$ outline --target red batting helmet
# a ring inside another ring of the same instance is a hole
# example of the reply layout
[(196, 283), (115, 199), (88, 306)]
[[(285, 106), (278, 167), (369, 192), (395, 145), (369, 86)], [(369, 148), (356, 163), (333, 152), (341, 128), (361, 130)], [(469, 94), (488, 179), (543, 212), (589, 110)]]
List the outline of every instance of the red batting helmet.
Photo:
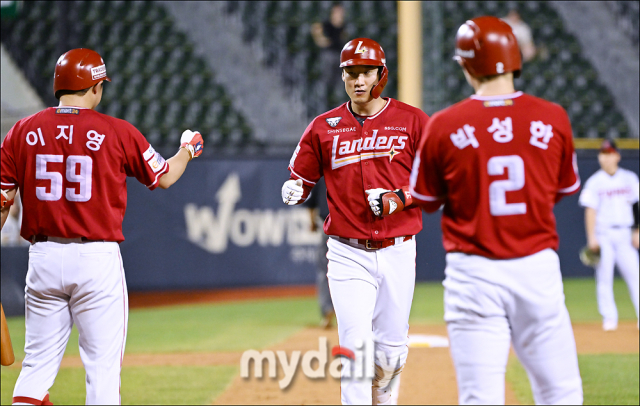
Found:
[(379, 82), (371, 89), (371, 94), (374, 99), (379, 97), (388, 80), (388, 70), (386, 66), (386, 60), (384, 51), (380, 45), (374, 40), (367, 38), (357, 38), (350, 41), (346, 44), (341, 52), (340, 61), (340, 68), (357, 65), (376, 66), (383, 67)]
[(107, 75), (104, 61), (98, 53), (92, 50), (84, 48), (80, 48), (70, 50), (61, 56), (58, 60), (55, 68), (53, 89), (55, 97), (58, 98), (57, 91), (66, 90), (77, 91), (89, 88), (103, 80), (111, 81)]
[(466, 21), (459, 29), (456, 36), (456, 46), (454, 59), (461, 65), (474, 77), (481, 77), (501, 74), (514, 71), (514, 77), (519, 77), (522, 67), (521, 57), (517, 41), (510, 26), (499, 18), (491, 16), (483, 16)]

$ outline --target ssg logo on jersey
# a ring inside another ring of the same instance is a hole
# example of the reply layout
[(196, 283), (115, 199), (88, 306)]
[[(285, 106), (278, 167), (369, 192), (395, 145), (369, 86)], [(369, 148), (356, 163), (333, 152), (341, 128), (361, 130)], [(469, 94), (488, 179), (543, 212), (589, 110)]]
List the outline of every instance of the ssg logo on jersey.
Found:
[(331, 118), (326, 118), (326, 122), (333, 128), (335, 128), (340, 121), (341, 121), (342, 117), (335, 117)]

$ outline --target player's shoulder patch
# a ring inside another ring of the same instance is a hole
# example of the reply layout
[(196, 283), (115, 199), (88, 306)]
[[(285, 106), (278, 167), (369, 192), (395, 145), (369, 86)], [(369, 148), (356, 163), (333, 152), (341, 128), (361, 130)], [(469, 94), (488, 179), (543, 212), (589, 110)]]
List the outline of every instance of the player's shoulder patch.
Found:
[(333, 128), (335, 128), (341, 120), (342, 118), (340, 115), (339, 117), (335, 117), (327, 118), (325, 119), (328, 124)]
[(80, 109), (71, 107), (60, 107), (55, 109), (55, 114), (71, 114), (78, 115), (80, 111)]

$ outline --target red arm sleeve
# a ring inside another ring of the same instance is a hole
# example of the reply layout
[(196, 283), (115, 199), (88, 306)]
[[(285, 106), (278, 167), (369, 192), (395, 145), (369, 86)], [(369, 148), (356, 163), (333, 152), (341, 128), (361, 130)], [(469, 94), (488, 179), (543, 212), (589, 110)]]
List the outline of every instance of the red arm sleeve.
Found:
[(319, 179), (323, 176), (322, 167), (322, 158), (318, 135), (313, 132), (314, 120), (306, 129), (298, 145), (291, 158), (288, 169), (291, 173), (291, 179), (295, 180), (300, 179), (303, 181), (304, 194), (300, 202), (301, 204), (307, 198), (311, 190)]
[(14, 152), (12, 147), (14, 134), (14, 130), (18, 124), (16, 124), (8, 133), (2, 143), (0, 148), (1, 170), (0, 185), (3, 190), (10, 190), (18, 187), (17, 170), (14, 157)]
[(558, 129), (559, 132), (563, 140), (563, 156), (559, 175), (558, 188), (555, 201), (557, 202), (562, 199), (562, 197), (576, 193), (580, 189), (581, 182), (578, 171), (577, 158), (575, 151), (571, 125), (567, 113), (563, 109), (563, 118), (562, 127)]
[(432, 118), (426, 126), (418, 151), (414, 160), (410, 181), (410, 192), (412, 196), (414, 204), (419, 206), (428, 213), (438, 210), (444, 201), (446, 194), (446, 188), (439, 167), (439, 161), (441, 154), (439, 151), (439, 141), (438, 136), (435, 130), (434, 120)]
[(128, 176), (135, 177), (138, 181), (146, 186), (151, 190), (155, 189), (158, 185), (158, 181), (169, 169), (169, 165), (161, 155), (157, 152), (154, 149), (140, 132), (132, 125), (125, 122), (120, 122), (125, 124), (123, 126), (123, 145), (127, 163), (125, 169)]

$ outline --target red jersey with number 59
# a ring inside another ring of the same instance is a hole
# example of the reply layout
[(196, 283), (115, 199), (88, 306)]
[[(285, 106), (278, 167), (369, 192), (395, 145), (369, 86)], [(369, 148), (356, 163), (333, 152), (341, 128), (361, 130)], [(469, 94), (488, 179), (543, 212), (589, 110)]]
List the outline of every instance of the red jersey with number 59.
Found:
[(93, 110), (74, 107), (52, 107), (21, 120), (13, 126), (2, 143), (1, 152), (1, 185), (4, 190), (19, 188), (24, 210), (20, 235), (27, 240), (36, 235), (70, 238), (85, 237), (92, 240), (123, 241), (122, 226), (127, 200), (126, 176), (132, 176), (151, 189), (157, 187), (159, 178), (168, 171), (168, 163), (150, 145), (139, 131), (128, 122), (99, 113)]
[(577, 192), (580, 186), (570, 122), (562, 106), (518, 92), (510, 95), (481, 97), (473, 96), (433, 115), (426, 128), (414, 165), (411, 177), (411, 190), (414, 200), (433, 203), (441, 200), (444, 204), (442, 223), (444, 245), (446, 252), (459, 252), (499, 259), (506, 259), (527, 256), (547, 248), (558, 249), (558, 241), (553, 206), (562, 196)]

